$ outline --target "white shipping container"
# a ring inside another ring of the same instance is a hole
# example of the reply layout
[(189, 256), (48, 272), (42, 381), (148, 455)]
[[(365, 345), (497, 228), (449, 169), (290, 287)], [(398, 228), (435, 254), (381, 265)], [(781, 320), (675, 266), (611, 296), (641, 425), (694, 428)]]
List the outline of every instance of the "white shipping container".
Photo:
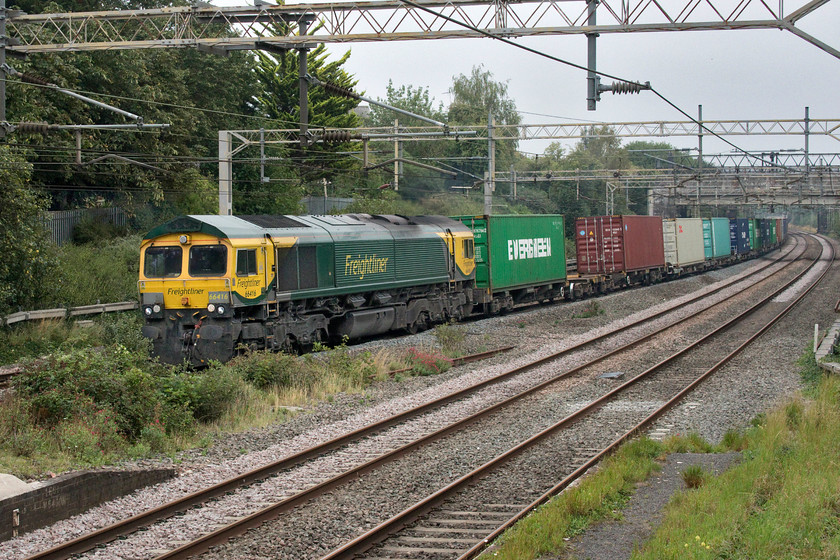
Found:
[(702, 218), (678, 218), (663, 220), (663, 236), (666, 264), (679, 268), (700, 263), (705, 260)]

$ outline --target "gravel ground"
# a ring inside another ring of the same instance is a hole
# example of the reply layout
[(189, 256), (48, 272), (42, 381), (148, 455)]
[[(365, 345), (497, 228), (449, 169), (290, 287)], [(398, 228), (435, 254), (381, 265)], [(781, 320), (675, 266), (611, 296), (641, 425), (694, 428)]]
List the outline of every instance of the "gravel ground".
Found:
[[(315, 405), (282, 425), (229, 436), (207, 450), (183, 453), (175, 460), (182, 474), (175, 481), (136, 493), (132, 496), (92, 511), (77, 518), (0, 545), (0, 556), (13, 559), (44, 548), (44, 543), (64, 539), (98, 527), (106, 518), (111, 520), (129, 515), (139, 508), (147, 507), (211, 482), (224, 479), (262, 463), (276, 459), (375, 419), (384, 417), (459, 386), (465, 386), (509, 368), (511, 363), (535, 352), (545, 355), (621, 323), (634, 314), (645, 312), (667, 300), (691, 294), (757, 265), (756, 261), (665, 284), (612, 294), (598, 300), (604, 314), (586, 319), (577, 317), (588, 302), (535, 307), (505, 316), (466, 324), (469, 349), (491, 348), (516, 342), (516, 351), (476, 364), (454, 369), (440, 376), (377, 383), (363, 395), (340, 395), (334, 402)], [(831, 287), (824, 285), (812, 299), (819, 299), (800, 321), (810, 328), (779, 329), (779, 333), (769, 333), (761, 340), (781, 338), (785, 346), (765, 362), (763, 353), (759, 352), (739, 366), (727, 399), (712, 392), (703, 396), (700, 389), (689, 400), (701, 402), (692, 408), (680, 407), (660, 421), (658, 433), (693, 429), (714, 440), (722, 434), (708, 435), (730, 426), (742, 426), (758, 411), (763, 410), (799, 384), (795, 375), (766, 375), (767, 371), (777, 367), (781, 355), (790, 365), (801, 352), (813, 329), (813, 312), (821, 312), (825, 321), (830, 317), (838, 286), (836, 280)], [(423, 491), (422, 481), (407, 487), (380, 509), (351, 523), (341, 522), (351, 534), (368, 526)], [(431, 345), (435, 340), (429, 332), (419, 335), (368, 343), (361, 347)], [(750, 387), (748, 398), (757, 400), (745, 407), (742, 383), (737, 382), (746, 370), (766, 382), (759, 387)], [(306, 542), (298, 542), (296, 554), (283, 557), (311, 557), (317, 550), (307, 551)], [(241, 549), (227, 556), (220, 551), (219, 557), (264, 557), (256, 550), (246, 555)], [(139, 463), (151, 466), (170, 465), (173, 461), (165, 459)], [(314, 522), (311, 534), (319, 534), (329, 529)], [(391, 475), (398, 481), (404, 479), (404, 471), (396, 467)], [(440, 457), (440, 464), (457, 470), (451, 460)], [(698, 408), (704, 419), (689, 418)], [(772, 341), (768, 346), (773, 350), (783, 345)], [(354, 504), (345, 504), (348, 511)]]

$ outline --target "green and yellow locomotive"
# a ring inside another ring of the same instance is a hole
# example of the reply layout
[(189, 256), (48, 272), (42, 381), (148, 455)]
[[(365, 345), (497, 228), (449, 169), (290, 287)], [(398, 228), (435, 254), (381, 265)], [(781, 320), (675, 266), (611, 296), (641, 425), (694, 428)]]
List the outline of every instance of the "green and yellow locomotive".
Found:
[(153, 341), (155, 354), (168, 363), (204, 364), (209, 360), (227, 361), (243, 346), (258, 349), (305, 350), (318, 341), (361, 338), (399, 329), (417, 332), (432, 324), (469, 315), (473, 308), (475, 269), (473, 233), (460, 222), (441, 216), (412, 217), (353, 214), (337, 216), (180, 216), (148, 232), (142, 244), (139, 287), (142, 310), (146, 320), (142, 333)]

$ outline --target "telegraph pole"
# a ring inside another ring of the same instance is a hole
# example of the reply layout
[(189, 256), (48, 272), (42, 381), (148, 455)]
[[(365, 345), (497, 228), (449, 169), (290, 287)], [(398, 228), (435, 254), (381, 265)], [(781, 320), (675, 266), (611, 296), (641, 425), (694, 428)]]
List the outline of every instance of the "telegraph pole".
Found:
[[(588, 72), (587, 79), (587, 109), (590, 111), (596, 111), (596, 104), (600, 97), (599, 90), (600, 80), (596, 73), (596, 46), (598, 33), (587, 33), (588, 60), (587, 63)], [(593, 28), (597, 25), (596, 12), (599, 0), (587, 0), (588, 18), (588, 26)]]
[(488, 216), (492, 214), (492, 195), (495, 185), (495, 147), (493, 135), (494, 119), (491, 111), (488, 115), (488, 171), (484, 186), (484, 214)]
[(5, 137), (8, 131), (9, 127), (6, 116), (6, 81), (8, 74), (8, 68), (6, 62), (6, 48), (8, 41), (6, 31), (6, 21), (7, 15), (6, 0), (0, 0), (0, 138)]

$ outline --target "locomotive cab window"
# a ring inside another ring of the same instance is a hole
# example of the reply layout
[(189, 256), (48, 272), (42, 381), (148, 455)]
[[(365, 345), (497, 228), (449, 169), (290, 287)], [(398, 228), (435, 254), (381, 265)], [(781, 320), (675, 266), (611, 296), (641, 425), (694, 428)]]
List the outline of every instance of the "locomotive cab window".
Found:
[(182, 251), (180, 247), (150, 247), (145, 251), (144, 271), (144, 275), (149, 278), (177, 277), (181, 274), (182, 266)]
[(209, 245), (205, 246), (194, 246), (190, 249), (189, 256), (189, 274), (192, 276), (212, 276), (225, 275), (227, 268), (227, 250), (225, 246), (221, 245)]
[(474, 258), (474, 239), (463, 239), (463, 248), (464, 258), (469, 259)]
[(257, 264), (256, 249), (241, 249), (237, 251), (237, 259), (236, 272), (237, 276), (248, 276), (257, 274)]

